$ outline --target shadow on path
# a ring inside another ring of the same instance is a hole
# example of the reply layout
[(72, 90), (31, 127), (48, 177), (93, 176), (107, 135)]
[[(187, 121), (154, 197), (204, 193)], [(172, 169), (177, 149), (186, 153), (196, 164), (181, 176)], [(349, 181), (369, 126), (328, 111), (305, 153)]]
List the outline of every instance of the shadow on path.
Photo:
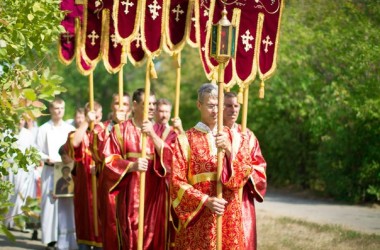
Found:
[[(23, 249), (34, 250), (44, 250), (45, 248), (40, 239), (38, 240), (31, 240), (31, 237), (32, 233), (25, 233), (18, 231), (16, 231), (12, 230), (11, 232), (16, 238), (16, 242), (13, 242), (9, 240), (6, 236), (2, 235), (0, 235), (0, 249), (3, 250), (19, 250)], [(41, 232), (39, 230), (39, 236), (41, 236)]]

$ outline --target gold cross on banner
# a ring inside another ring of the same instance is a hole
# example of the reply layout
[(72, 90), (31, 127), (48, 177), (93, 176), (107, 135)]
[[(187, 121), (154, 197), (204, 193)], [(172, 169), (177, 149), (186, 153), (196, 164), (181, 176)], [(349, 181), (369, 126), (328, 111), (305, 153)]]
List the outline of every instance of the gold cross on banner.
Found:
[(119, 43), (117, 39), (116, 40), (116, 36), (117, 35), (113, 34), (109, 37), (111, 37), (111, 41), (113, 42), (113, 47), (116, 48)]
[(274, 45), (272, 44), (274, 43), (270, 41), (270, 38), (268, 34), (265, 40), (262, 40), (262, 42), (265, 46), (265, 49), (264, 50), (266, 54), (268, 51), (268, 46)]
[(69, 44), (72, 42), (69, 40), (75, 36), (73, 35), (68, 32), (65, 33), (63, 33), (62, 36), (65, 40), (66, 39), (65, 43)]
[(251, 34), (249, 30), (245, 30), (247, 31), (242, 35), (241, 34), (242, 42), (245, 46), (244, 48), (246, 52), (253, 48), (252, 44), (249, 42), (255, 39), (254, 38)]
[(134, 40), (136, 41), (136, 48), (139, 48), (140, 46), (141, 39), (141, 35), (139, 32), (138, 34), (135, 38)]
[(153, 4), (148, 5), (150, 12), (152, 15), (152, 19), (155, 20), (159, 15), (158, 11), (156, 11), (161, 9), (161, 7), (156, 0), (154, 0), (153, 3)]
[(175, 20), (178, 22), (180, 20), (179, 16), (180, 14), (184, 14), (184, 12), (181, 8), (180, 4), (179, 4), (175, 7), (177, 8), (172, 9), (172, 11), (176, 16)]
[(95, 40), (99, 38), (99, 36), (97, 35), (95, 30), (93, 30), (89, 36), (88, 34), (88, 38), (91, 39), (91, 44), (93, 47), (96, 43), (95, 42)]
[(129, 7), (135, 6), (134, 5), (134, 3), (132, 2), (129, 1), (131, 0), (125, 0), (127, 1), (122, 1), (121, 4), (126, 6), (125, 7), (124, 13), (127, 14), (129, 13)]

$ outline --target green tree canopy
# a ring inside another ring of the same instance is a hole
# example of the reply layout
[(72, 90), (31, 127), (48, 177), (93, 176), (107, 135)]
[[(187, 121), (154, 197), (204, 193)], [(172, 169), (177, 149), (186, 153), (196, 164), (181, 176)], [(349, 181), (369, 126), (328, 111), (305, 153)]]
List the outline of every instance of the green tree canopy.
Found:
[[(0, 103), (0, 176), (2, 180), (12, 171), (17, 173), (19, 167), (25, 169), (28, 164), (37, 164), (39, 158), (36, 151), (31, 148), (24, 153), (19, 150), (16, 144), (16, 135), (19, 128), (19, 121), (21, 117), (35, 119), (41, 115), (42, 111), (46, 108), (42, 101), (48, 101), (65, 90), (60, 85), (62, 78), (51, 73), (48, 67), (52, 44), (56, 42), (58, 35), (62, 30), (59, 24), (63, 16), (59, 9), (59, 0), (42, 0), (38, 1), (26, 0), (1, 0), (0, 5), (0, 90), (1, 94)], [(8, 198), (13, 189), (8, 181), (0, 181), (0, 232), (10, 235), (3, 223), (9, 205)]]

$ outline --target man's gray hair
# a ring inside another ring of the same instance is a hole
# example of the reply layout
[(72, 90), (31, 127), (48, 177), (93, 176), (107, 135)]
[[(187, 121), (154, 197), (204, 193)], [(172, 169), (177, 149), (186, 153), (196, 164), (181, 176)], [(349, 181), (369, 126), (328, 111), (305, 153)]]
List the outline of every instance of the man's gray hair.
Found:
[(211, 97), (218, 97), (218, 87), (216, 84), (208, 83), (204, 83), (198, 90), (198, 101), (201, 103), (203, 103), (204, 99), (206, 96)]

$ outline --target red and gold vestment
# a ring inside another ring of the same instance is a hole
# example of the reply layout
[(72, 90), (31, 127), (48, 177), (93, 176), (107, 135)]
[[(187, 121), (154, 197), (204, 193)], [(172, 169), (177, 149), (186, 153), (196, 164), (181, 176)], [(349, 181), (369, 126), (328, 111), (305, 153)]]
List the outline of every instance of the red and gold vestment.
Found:
[[(245, 249), (257, 249), (256, 219), (255, 206), (254, 200), (261, 202), (263, 201), (266, 191), (267, 186), (266, 169), (267, 164), (262, 154), (258, 140), (251, 130), (247, 129), (245, 135), (248, 138), (250, 154), (254, 172), (249, 176), (249, 180), (243, 188), (242, 197), (242, 210), (244, 233)], [(233, 140), (233, 146), (235, 153), (238, 148), (242, 137), (241, 125), (235, 124), (231, 129)]]
[[(114, 129), (106, 143), (103, 153), (106, 157), (104, 171), (107, 171), (107, 175), (112, 176), (112, 180), (113, 185), (109, 191), (117, 195), (117, 216), (118, 226), (121, 243), (120, 249), (136, 249), (137, 247), (140, 176), (140, 172), (132, 172), (128, 173), (128, 170), (135, 161), (141, 157), (141, 129), (135, 125), (133, 119), (130, 119), (113, 127)], [(170, 173), (170, 169), (172, 160), (172, 152), (170, 147), (176, 136), (175, 132), (170, 132), (163, 143), (161, 152), (157, 152), (153, 142), (149, 136), (147, 136), (146, 157), (148, 160), (148, 169), (146, 173), (144, 227), (143, 248), (157, 250), (162, 249), (166, 249), (167, 239), (168, 207), (169, 203), (167, 188), (166, 175)], [(154, 124), (153, 128), (156, 134), (161, 138), (166, 127), (162, 125)]]
[(91, 147), (93, 154), (93, 158), (95, 161), (97, 169), (98, 181), (98, 211), (100, 220), (100, 224), (102, 229), (103, 235), (103, 250), (111, 250), (118, 249), (118, 244), (116, 216), (116, 196), (114, 193), (110, 193), (109, 190), (113, 184), (113, 176), (108, 174), (108, 171), (104, 171), (104, 159), (103, 150), (105, 143), (108, 138), (111, 131), (115, 123), (111, 119), (103, 123), (96, 124), (91, 134), (92, 139), (91, 142)]
[(92, 163), (92, 154), (89, 147), (90, 146), (89, 131), (85, 134), (80, 145), (74, 148), (71, 141), (75, 132), (71, 132), (65, 146), (71, 158), (74, 159), (75, 163), (72, 173), (74, 184), (74, 203), (76, 232), (77, 242), (81, 244), (89, 245), (98, 247), (102, 247), (102, 236), (100, 227), (98, 227), (98, 236), (95, 235), (94, 219), (93, 214), (93, 206), (97, 206), (97, 204), (93, 204), (93, 199), (91, 175), (90, 167)]
[[(208, 197), (216, 196), (217, 149), (215, 145), (215, 137), (208, 127), (202, 123), (198, 123), (195, 127), (187, 131), (185, 135), (179, 135), (176, 141), (173, 151), (173, 164), (171, 190), (172, 205), (177, 221), (177, 232), (175, 244), (176, 249), (201, 249), (203, 250), (216, 248), (216, 215), (204, 205)], [(247, 140), (242, 140), (239, 151), (231, 155), (231, 160), (226, 156), (224, 157), (222, 178), (223, 190), (223, 197), (228, 203), (225, 208), (223, 216), (222, 237), (222, 245), (223, 249), (244, 249), (244, 240), (241, 203), (239, 199), (239, 189), (245, 185), (253, 169), (250, 163), (248, 151), (248, 144)], [(228, 128), (224, 129), (231, 135)]]

